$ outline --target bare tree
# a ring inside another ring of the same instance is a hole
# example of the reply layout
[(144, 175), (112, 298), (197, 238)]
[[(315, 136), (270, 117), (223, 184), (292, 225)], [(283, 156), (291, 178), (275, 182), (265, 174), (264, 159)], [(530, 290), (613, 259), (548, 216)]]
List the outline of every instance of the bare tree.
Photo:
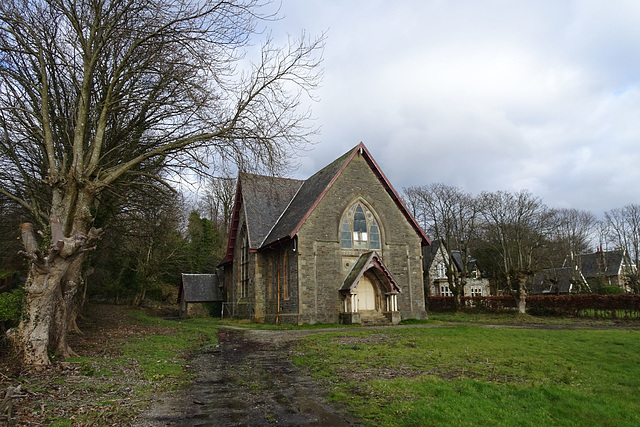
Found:
[(551, 211), (553, 225), (551, 231), (552, 232), (550, 245), (549, 262), (550, 266), (556, 267), (560, 265), (571, 268), (573, 277), (572, 278), (573, 282), (577, 284), (583, 283), (579, 277), (582, 265), (581, 255), (588, 252), (591, 246), (597, 232), (598, 220), (591, 212), (574, 209), (556, 209)]
[[(621, 208), (613, 209), (605, 213), (604, 225), (607, 231), (606, 238), (616, 247), (622, 248), (631, 259), (632, 263), (637, 267), (640, 260), (640, 205), (636, 204), (629, 204)], [(635, 292), (640, 291), (639, 280), (636, 267), (635, 273), (630, 278), (630, 283)]]
[(588, 252), (596, 231), (597, 219), (591, 212), (574, 209), (556, 209), (552, 211), (553, 217), (553, 239), (559, 242), (561, 246), (562, 257), (568, 255), (573, 258), (577, 257), (580, 254)]
[[(458, 188), (439, 183), (418, 187), (410, 187), (404, 190), (405, 197), (414, 214), (428, 233), (436, 239), (443, 240), (448, 248), (448, 259), (446, 263), (446, 274), (450, 288), (455, 300), (456, 308), (460, 309), (469, 268), (468, 261), (471, 250), (471, 243), (475, 235), (478, 213), (477, 204), (475, 198)], [(454, 248), (460, 251), (462, 256), (462, 271), (458, 270), (454, 261), (452, 252)]]
[(499, 254), (502, 272), (510, 290), (515, 291), (515, 296), (518, 301), (519, 312), (524, 314), (526, 309), (527, 283), (539, 266), (539, 252), (549, 235), (552, 215), (540, 199), (523, 190), (518, 193), (504, 192), (485, 192), (481, 194), (480, 210), (483, 218), (484, 241), (489, 245), (493, 251)]
[[(20, 207), (0, 195), (0, 274), (9, 272), (13, 273), (19, 271), (24, 274), (23, 259), (18, 254), (21, 248), (19, 237), (19, 232), (21, 217), (23, 217), (23, 213)], [(4, 291), (0, 285), (0, 292)]]
[(236, 178), (220, 177), (211, 177), (207, 182), (204, 196), (200, 202), (202, 212), (211, 220), (215, 230), (226, 236), (230, 223), (235, 193), (236, 182)]
[(241, 61), (261, 19), (265, 19), (259, 0), (231, 2), (200, 2), (196, 0), (84, 0), (4, 0), (0, 8), (0, 193), (27, 210), (42, 232), (48, 233), (51, 244), (39, 247), (33, 225), (24, 223), (22, 230), (23, 246), (31, 264), (26, 289), (28, 311), (11, 337), (27, 364), (49, 364), (48, 349), (65, 357), (74, 353), (67, 344), (67, 330), (74, 317), (73, 300), (82, 282), (81, 269), (86, 251), (91, 249), (102, 232), (93, 226), (105, 192), (143, 185), (161, 188), (169, 185), (158, 172), (201, 166), (208, 158), (236, 162), (241, 169), (264, 167), (275, 169), (285, 166), (291, 152), (304, 145), (313, 130), (305, 126), (309, 111), (301, 108), (304, 97), (317, 86), (323, 37), (311, 40), (304, 36), (281, 49), (266, 40), (258, 61), (243, 71)]

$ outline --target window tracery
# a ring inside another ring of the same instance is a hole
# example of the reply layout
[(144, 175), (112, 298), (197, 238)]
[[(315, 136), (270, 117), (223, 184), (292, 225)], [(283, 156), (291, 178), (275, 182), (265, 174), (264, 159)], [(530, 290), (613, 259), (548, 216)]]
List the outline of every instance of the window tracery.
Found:
[(342, 219), (340, 230), (341, 247), (347, 249), (381, 249), (380, 229), (373, 214), (362, 202), (357, 202), (349, 208)]

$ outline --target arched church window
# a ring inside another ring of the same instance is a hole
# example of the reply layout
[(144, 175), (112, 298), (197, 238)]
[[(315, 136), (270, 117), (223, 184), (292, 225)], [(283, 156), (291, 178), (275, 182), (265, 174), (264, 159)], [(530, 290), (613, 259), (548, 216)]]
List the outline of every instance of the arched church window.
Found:
[(342, 220), (340, 229), (341, 247), (348, 249), (381, 249), (380, 229), (373, 214), (366, 206), (358, 202), (348, 209)]

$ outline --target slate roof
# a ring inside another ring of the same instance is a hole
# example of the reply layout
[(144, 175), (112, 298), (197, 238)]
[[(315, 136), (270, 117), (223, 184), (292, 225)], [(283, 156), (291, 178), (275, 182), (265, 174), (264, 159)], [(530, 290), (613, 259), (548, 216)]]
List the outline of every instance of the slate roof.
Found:
[(304, 181), (244, 173), (239, 176), (242, 188), (243, 201), (247, 222), (249, 238), (249, 247), (255, 249), (261, 247), (263, 242), (274, 225), (279, 219)]
[(422, 247), (423, 263), (423, 269), (425, 272), (429, 270), (441, 245), (441, 240), (433, 240), (430, 245), (426, 245)]
[(615, 276), (619, 275), (619, 271), (624, 259), (624, 254), (622, 250), (616, 250), (612, 251), (601, 251), (593, 253), (580, 255), (582, 273), (584, 277), (589, 278), (601, 276)]
[[(447, 257), (447, 249), (443, 242), (440, 239), (432, 241), (430, 246), (423, 246), (423, 267), (425, 271), (428, 271), (431, 267), (437, 253), (441, 246), (444, 253), (443, 256)], [(458, 250), (451, 250), (450, 253), (453, 260), (454, 265), (459, 273), (462, 271), (464, 267), (462, 253)]]
[(464, 264), (462, 254), (459, 250), (452, 250), (451, 252), (451, 256), (458, 272), (462, 272), (464, 268)]
[(315, 174), (304, 182), (286, 210), (283, 216), (273, 228), (264, 243), (266, 245), (270, 244), (284, 237), (289, 237), (303, 220), (309, 211), (319, 200), (322, 195), (336, 177), (345, 164), (347, 160), (352, 154), (353, 149), (340, 157)]
[(244, 209), (247, 218), (250, 248), (256, 250), (286, 239), (293, 238), (301, 226), (354, 156), (359, 152), (363, 155), (375, 175), (420, 237), (423, 245), (429, 245), (430, 241), (379, 168), (364, 145), (360, 143), (305, 181), (271, 177), (242, 173), (239, 177), (226, 257), (222, 264), (231, 261), (239, 224), (239, 209)]
[(215, 274), (182, 274), (178, 300), (180, 303), (183, 299), (188, 303), (199, 302), (223, 301), (221, 290), (219, 286), (218, 276)]
[(529, 288), (529, 293), (534, 294), (546, 294), (569, 293), (576, 288), (575, 287), (572, 280), (573, 278), (573, 269), (570, 267), (559, 268), (547, 269), (537, 273), (534, 277), (533, 282)]

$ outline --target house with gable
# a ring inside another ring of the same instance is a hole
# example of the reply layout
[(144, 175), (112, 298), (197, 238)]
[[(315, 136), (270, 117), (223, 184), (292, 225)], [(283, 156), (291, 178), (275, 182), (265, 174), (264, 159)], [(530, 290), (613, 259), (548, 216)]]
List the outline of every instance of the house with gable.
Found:
[[(462, 254), (459, 250), (449, 250), (446, 246), (443, 241), (438, 239), (433, 241), (431, 245), (423, 247), (423, 260), (425, 277), (424, 279), (426, 292), (428, 296), (454, 296), (449, 287), (449, 282), (447, 276), (447, 270), (450, 263), (457, 273), (460, 274), (464, 271), (464, 258)], [(475, 259), (468, 258), (466, 267), (467, 269), (467, 276), (465, 281), (464, 296), (471, 297), (491, 296), (489, 279), (483, 278)]]
[(565, 294), (598, 292), (602, 286), (617, 286), (625, 293), (632, 293), (631, 282), (637, 271), (636, 267), (624, 249), (617, 249), (609, 251), (596, 250), (597, 252), (581, 254), (575, 257), (566, 257), (563, 267), (543, 270), (535, 274), (529, 286), (529, 294)]
[(422, 265), (422, 247), (431, 244), (363, 143), (362, 142), (305, 181), (243, 173), (239, 173), (226, 255), (223, 263), (226, 306), (233, 316), (259, 322), (304, 324), (309, 323), (398, 323), (401, 319), (426, 317)]
[(449, 287), (447, 276), (447, 266), (449, 263), (449, 257), (445, 246), (441, 239), (431, 241), (432, 244), (423, 248), (423, 264), (425, 288), (427, 296), (453, 296)]
[(635, 275), (637, 266), (632, 261), (625, 249), (614, 249), (616, 250), (606, 251), (599, 250), (593, 253), (583, 254), (579, 255), (579, 264), (581, 267), (581, 272), (584, 277), (593, 291), (596, 291), (603, 286), (618, 286), (626, 293), (631, 293), (632, 289), (630, 285), (631, 277)]
[(554, 295), (581, 293), (590, 292), (591, 290), (587, 281), (580, 270), (576, 268), (568, 267), (545, 269), (536, 273), (533, 278), (529, 286), (528, 293), (533, 295), (556, 294)]

